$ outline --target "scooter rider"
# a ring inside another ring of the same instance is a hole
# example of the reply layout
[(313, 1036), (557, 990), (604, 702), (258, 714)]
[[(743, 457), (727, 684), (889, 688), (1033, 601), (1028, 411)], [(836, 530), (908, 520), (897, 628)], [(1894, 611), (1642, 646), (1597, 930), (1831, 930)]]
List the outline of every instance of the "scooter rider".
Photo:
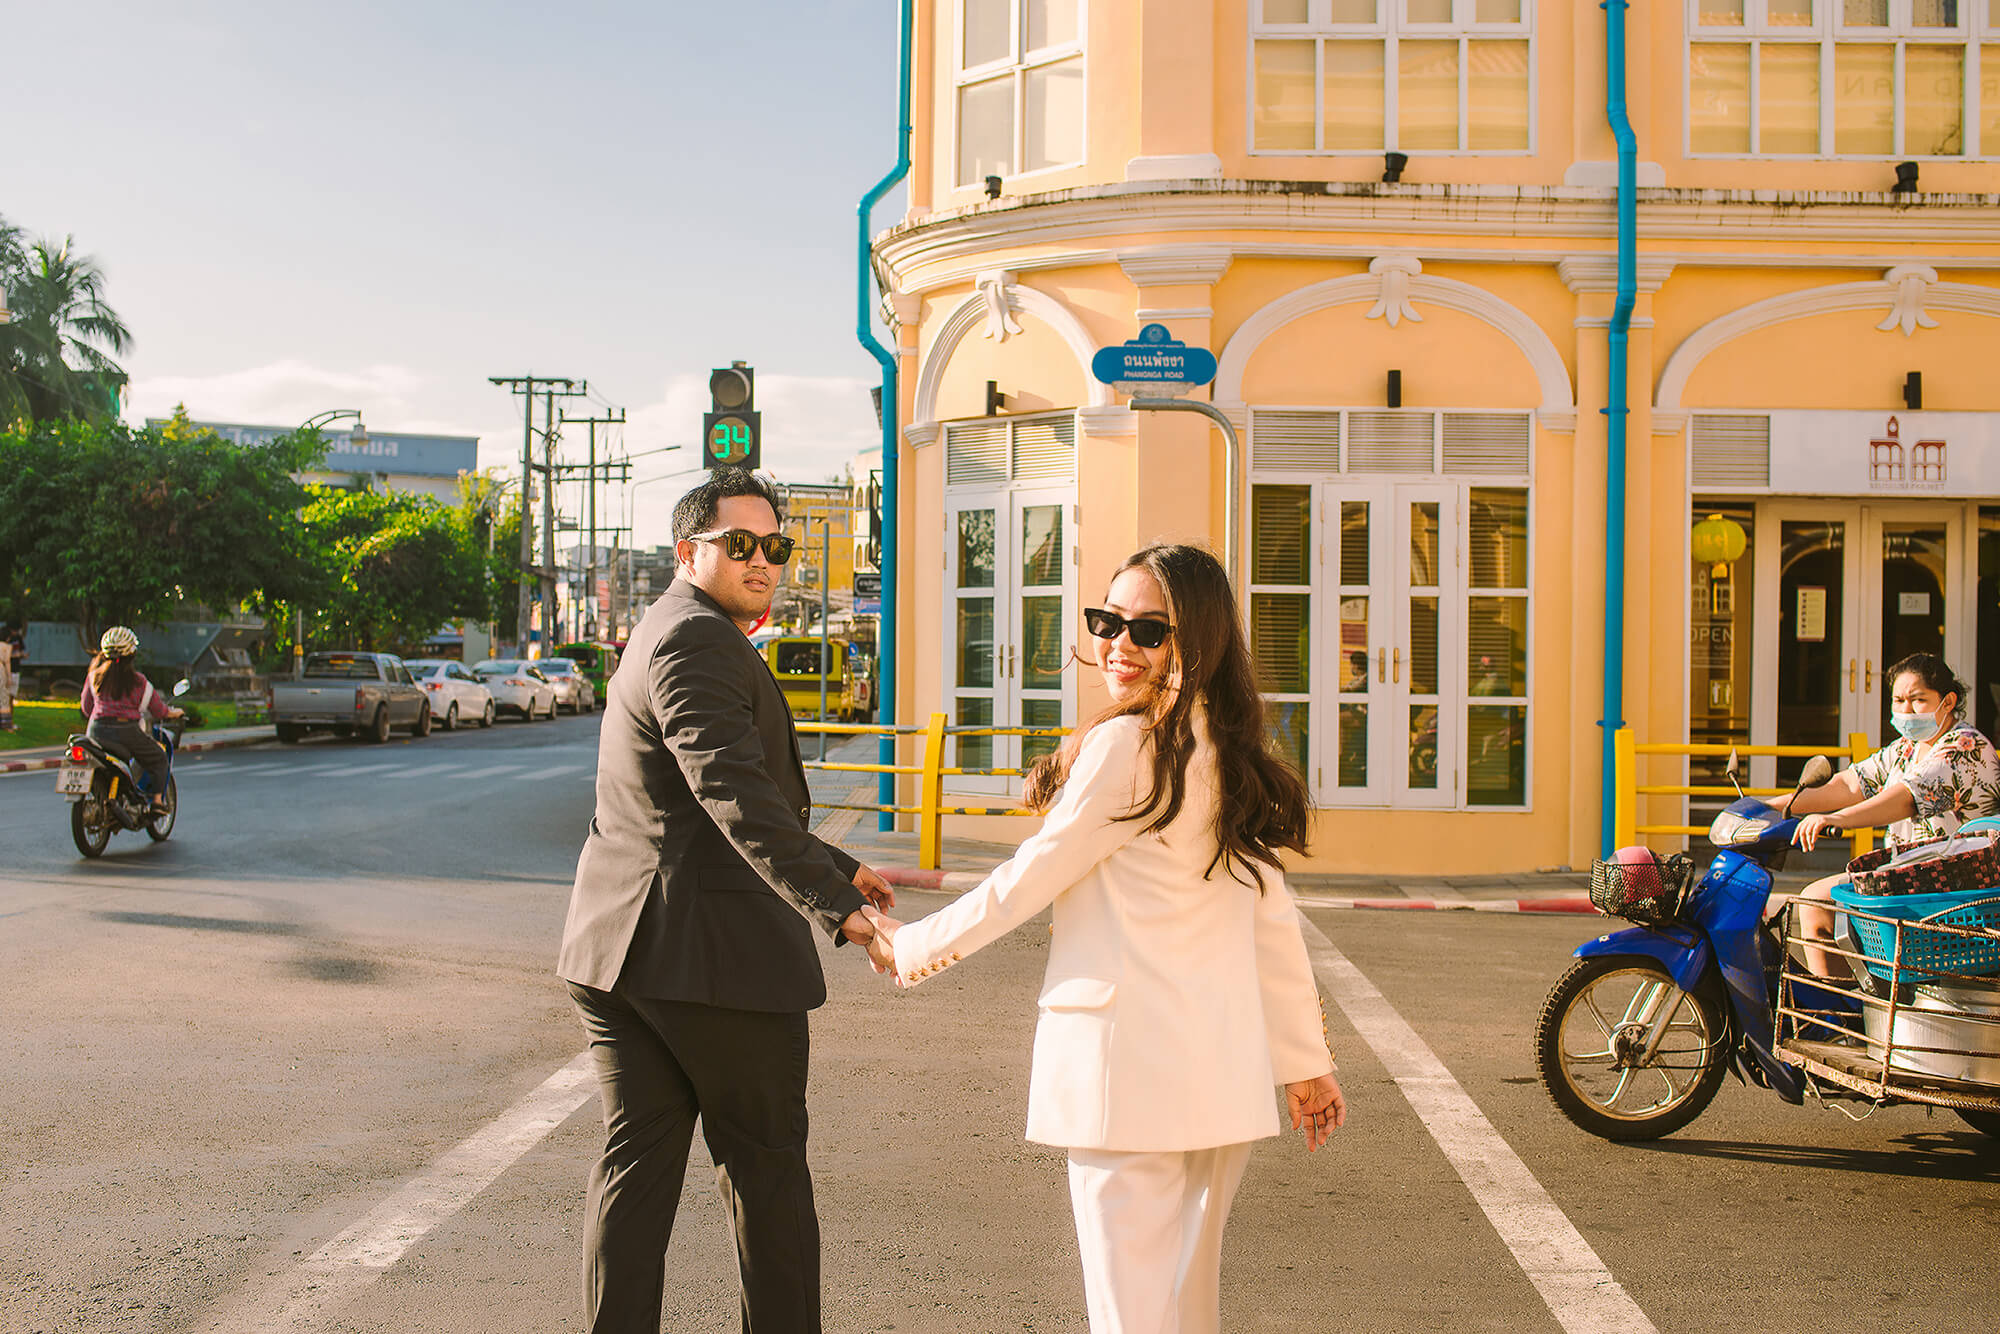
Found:
[(100, 651), (89, 667), (79, 703), (87, 722), (86, 736), (112, 753), (129, 757), (142, 768), (155, 816), (167, 813), (164, 799), (169, 776), (169, 757), (152, 734), (149, 719), (161, 720), (181, 717), (183, 710), (170, 706), (132, 662), (140, 644), (133, 630), (121, 625), (108, 628), (100, 639)]
[[(1821, 785), (1773, 803), (1779, 811), (1803, 816), (1794, 834), (1795, 844), (1809, 851), (1827, 830), (1887, 826), (1891, 850), (1954, 834), (1966, 821), (1993, 814), (2000, 803), (2000, 761), (1990, 740), (1969, 723), (1964, 705), (1968, 690), (1938, 655), (1916, 652), (1893, 664), (1884, 675), (1892, 690), (1892, 721), (1900, 738)], [(1832, 909), (1801, 904), (1797, 920), (1802, 936), (1832, 942), (1835, 925)], [(1837, 958), (1809, 945), (1804, 949), (1808, 967), (1819, 977), (1836, 977)], [(1845, 873), (1821, 878), (1802, 890), (1802, 897), (1830, 902), (1832, 886), (1847, 879)]]

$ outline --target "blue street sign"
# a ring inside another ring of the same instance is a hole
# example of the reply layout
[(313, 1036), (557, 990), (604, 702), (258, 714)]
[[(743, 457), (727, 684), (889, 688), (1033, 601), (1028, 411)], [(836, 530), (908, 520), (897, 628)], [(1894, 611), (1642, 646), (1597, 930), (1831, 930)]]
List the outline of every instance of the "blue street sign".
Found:
[(1146, 324), (1138, 339), (1099, 349), (1093, 357), (1092, 373), (1101, 383), (1116, 384), (1193, 386), (1210, 382), (1217, 372), (1217, 361), (1212, 352), (1171, 339), (1164, 324)]

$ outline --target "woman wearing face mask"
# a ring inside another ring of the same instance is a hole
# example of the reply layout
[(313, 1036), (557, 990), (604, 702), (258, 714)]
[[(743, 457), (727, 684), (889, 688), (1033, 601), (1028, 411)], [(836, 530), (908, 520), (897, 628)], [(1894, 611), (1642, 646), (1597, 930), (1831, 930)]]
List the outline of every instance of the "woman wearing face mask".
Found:
[(1091, 1334), (1211, 1334), (1219, 1328), (1219, 1272), (1223, 1227), (1254, 1141), (1280, 1132), (1272, 1086), (1284, 1085), (1291, 1123), (1315, 1150), (1346, 1118), (1305, 943), (1276, 853), (1304, 847), (1309, 798), (1297, 773), (1266, 750), (1263, 703), (1227, 576), (1212, 553), (1187, 545), (1157, 545), (1132, 555), (1112, 580), (1103, 605), (1084, 614), (1111, 706), (1028, 772), (1025, 804), (1045, 814), (1044, 826), (977, 888), (931, 917), (904, 925), (871, 912), (878, 931), (870, 954), (906, 988), (920, 984), (1054, 904), (1054, 925), (1032, 1061), (1026, 1138), (1066, 1149)]
[[(1797, 846), (1810, 850), (1828, 829), (1888, 826), (1888, 843), (1892, 849), (1951, 835), (1968, 820), (1993, 814), (2000, 803), (2000, 761), (1991, 742), (1968, 722), (1963, 702), (1969, 692), (1939, 656), (1918, 652), (1898, 661), (1883, 675), (1892, 688), (1892, 720), (1900, 738), (1817, 788), (1775, 803), (1778, 809), (1803, 816), (1793, 837)], [(1801, 904), (1798, 919), (1801, 935), (1831, 941), (1834, 927), (1833, 911)], [(1845, 976), (1843, 961), (1809, 945), (1805, 950), (1808, 966), (1821, 977)], [(1846, 880), (1844, 874), (1816, 880), (1803, 891), (1805, 897), (1831, 901), (1831, 886)]]

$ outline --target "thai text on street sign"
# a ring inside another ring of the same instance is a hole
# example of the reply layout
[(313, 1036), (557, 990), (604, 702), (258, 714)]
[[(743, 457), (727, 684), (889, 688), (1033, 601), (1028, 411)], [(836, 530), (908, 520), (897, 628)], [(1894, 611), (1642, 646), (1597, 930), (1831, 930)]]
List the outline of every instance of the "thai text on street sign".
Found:
[(1137, 339), (1099, 349), (1092, 359), (1092, 374), (1099, 380), (1125, 391), (1164, 394), (1184, 393), (1215, 378), (1217, 359), (1208, 349), (1191, 346), (1171, 338), (1164, 324), (1146, 324)]

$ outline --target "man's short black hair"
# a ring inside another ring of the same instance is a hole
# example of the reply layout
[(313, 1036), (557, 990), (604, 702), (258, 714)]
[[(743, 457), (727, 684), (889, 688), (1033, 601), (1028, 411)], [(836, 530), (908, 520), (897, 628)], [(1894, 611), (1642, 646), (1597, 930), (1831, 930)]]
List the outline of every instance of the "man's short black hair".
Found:
[(771, 505), (781, 527), (784, 520), (784, 507), (777, 489), (768, 479), (744, 469), (726, 467), (711, 470), (705, 481), (682, 496), (676, 503), (673, 514), (673, 535), (676, 543), (703, 532), (712, 531), (716, 523), (720, 500), (740, 496), (761, 498)]

